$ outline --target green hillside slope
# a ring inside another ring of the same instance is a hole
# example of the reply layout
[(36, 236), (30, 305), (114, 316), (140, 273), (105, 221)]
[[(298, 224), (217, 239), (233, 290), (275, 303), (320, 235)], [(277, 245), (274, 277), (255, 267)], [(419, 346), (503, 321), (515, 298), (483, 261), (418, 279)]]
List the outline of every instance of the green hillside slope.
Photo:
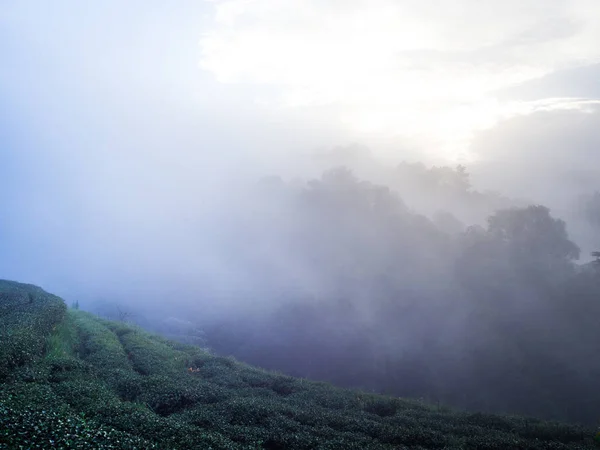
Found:
[(463, 413), (421, 403), (337, 388), (324, 383), (311, 382), (257, 369), (228, 358), (214, 356), (199, 348), (169, 341), (133, 326), (103, 320), (88, 313), (66, 309), (63, 300), (34, 286), (0, 280), (0, 448), (195, 449), (460, 449), (594, 449), (593, 430), (577, 426), (545, 422), (528, 418)]

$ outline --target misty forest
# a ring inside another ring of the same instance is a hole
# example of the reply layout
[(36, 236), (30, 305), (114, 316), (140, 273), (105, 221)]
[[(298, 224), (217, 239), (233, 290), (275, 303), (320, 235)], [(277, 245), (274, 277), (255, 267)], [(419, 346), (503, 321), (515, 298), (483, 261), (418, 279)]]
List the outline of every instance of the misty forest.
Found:
[(600, 447), (600, 4), (599, 0), (346, 0), (140, 0), (92, 2), (23, 0), (0, 3), (0, 449), (414, 450), (589, 449)]
[[(178, 313), (165, 307), (153, 314), (127, 306), (126, 299), (92, 303), (91, 309), (109, 318), (132, 321), (186, 342), (196, 342), (224, 355), (232, 355), (243, 361), (296, 376), (403, 397), (421, 398), (474, 411), (516, 413), (594, 425), (598, 420), (600, 393), (594, 387), (600, 374), (597, 319), (600, 312), (600, 262), (577, 263), (581, 250), (568, 236), (566, 223), (545, 207), (474, 190), (465, 167), (432, 167), (403, 163), (394, 171), (390, 186), (363, 181), (343, 166), (326, 171), (321, 177), (304, 182), (286, 182), (278, 177), (265, 177), (235, 202), (243, 207), (221, 229), (227, 261), (239, 278), (233, 286), (222, 286), (196, 294), (201, 305), (215, 301), (236, 306), (207, 314), (203, 308)], [(593, 227), (599, 227), (600, 202), (597, 194), (579, 200), (576, 212)], [(409, 207), (412, 193), (434, 213), (429, 216)], [(462, 221), (480, 217), (486, 219), (474, 224)]]

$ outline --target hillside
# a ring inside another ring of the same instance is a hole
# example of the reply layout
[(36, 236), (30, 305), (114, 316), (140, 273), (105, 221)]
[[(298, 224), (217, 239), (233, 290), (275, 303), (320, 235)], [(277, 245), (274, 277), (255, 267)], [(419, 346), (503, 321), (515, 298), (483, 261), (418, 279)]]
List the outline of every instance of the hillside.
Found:
[(501, 449), (594, 449), (594, 430), (574, 425), (546, 422), (530, 418), (459, 412), (435, 405), (365, 393), (269, 372), (223, 357), (214, 356), (199, 348), (170, 341), (133, 326), (104, 320), (85, 312), (67, 309), (63, 301), (35, 286), (0, 280), (0, 448), (199, 449)]

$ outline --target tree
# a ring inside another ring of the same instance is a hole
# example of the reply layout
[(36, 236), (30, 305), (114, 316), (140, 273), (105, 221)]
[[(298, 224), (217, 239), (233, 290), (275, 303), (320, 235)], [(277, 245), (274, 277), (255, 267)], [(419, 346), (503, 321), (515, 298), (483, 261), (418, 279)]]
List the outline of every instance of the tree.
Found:
[(454, 168), (446, 166), (434, 166), (430, 168), (426, 168), (422, 163), (411, 163), (403, 162), (397, 167), (397, 171), (403, 184), (409, 186), (416, 187), (423, 191), (433, 193), (441, 193), (463, 194), (469, 191), (471, 187), (470, 176), (465, 166), (459, 165)]
[(525, 208), (515, 208), (500, 210), (488, 218), (488, 228), (470, 227), (461, 236), (459, 245), (461, 249), (457, 261), (457, 278), (475, 295), (498, 300), (525, 295), (534, 291), (541, 295), (548, 295), (557, 284), (566, 279), (574, 270), (573, 261), (579, 257), (580, 249), (568, 238), (565, 221), (551, 217), (549, 208), (534, 204)]
[(434, 224), (442, 231), (449, 234), (453, 235), (457, 235), (465, 230), (465, 225), (459, 220), (451, 213), (443, 210), (439, 210), (435, 212), (432, 219)]
[(488, 219), (488, 232), (497, 240), (505, 245), (513, 262), (532, 262), (538, 264), (546, 262), (557, 262), (570, 263), (580, 257), (580, 248), (568, 238), (565, 221), (551, 217), (549, 208), (539, 205), (532, 205), (525, 208), (513, 208), (499, 211)]

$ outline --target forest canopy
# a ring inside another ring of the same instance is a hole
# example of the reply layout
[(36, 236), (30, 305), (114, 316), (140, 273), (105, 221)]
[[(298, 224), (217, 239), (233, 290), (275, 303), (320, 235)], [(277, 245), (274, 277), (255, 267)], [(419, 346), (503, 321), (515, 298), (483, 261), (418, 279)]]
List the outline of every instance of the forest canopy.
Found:
[[(466, 168), (425, 168), (420, 165), (400, 164), (396, 187), (364, 181), (343, 166), (326, 171), (318, 178), (304, 181), (267, 177), (236, 199), (241, 206), (221, 230), (230, 271), (238, 275), (235, 288), (224, 293), (205, 292), (208, 301), (227, 301), (238, 306), (206, 317), (199, 313), (195, 324), (204, 331), (207, 344), (220, 353), (232, 354), (248, 362), (292, 374), (395, 395), (426, 398), (474, 410), (530, 414), (553, 419), (594, 422), (600, 397), (594, 385), (600, 366), (596, 356), (600, 337), (592, 319), (599, 314), (600, 273), (593, 264), (577, 264), (581, 249), (569, 238), (567, 224), (544, 205), (528, 204), (473, 189)], [(411, 207), (411, 193), (427, 199), (433, 213), (423, 214)], [(469, 225), (468, 218), (485, 210), (492, 211), (482, 223)], [(446, 205), (449, 210), (433, 208)]]

